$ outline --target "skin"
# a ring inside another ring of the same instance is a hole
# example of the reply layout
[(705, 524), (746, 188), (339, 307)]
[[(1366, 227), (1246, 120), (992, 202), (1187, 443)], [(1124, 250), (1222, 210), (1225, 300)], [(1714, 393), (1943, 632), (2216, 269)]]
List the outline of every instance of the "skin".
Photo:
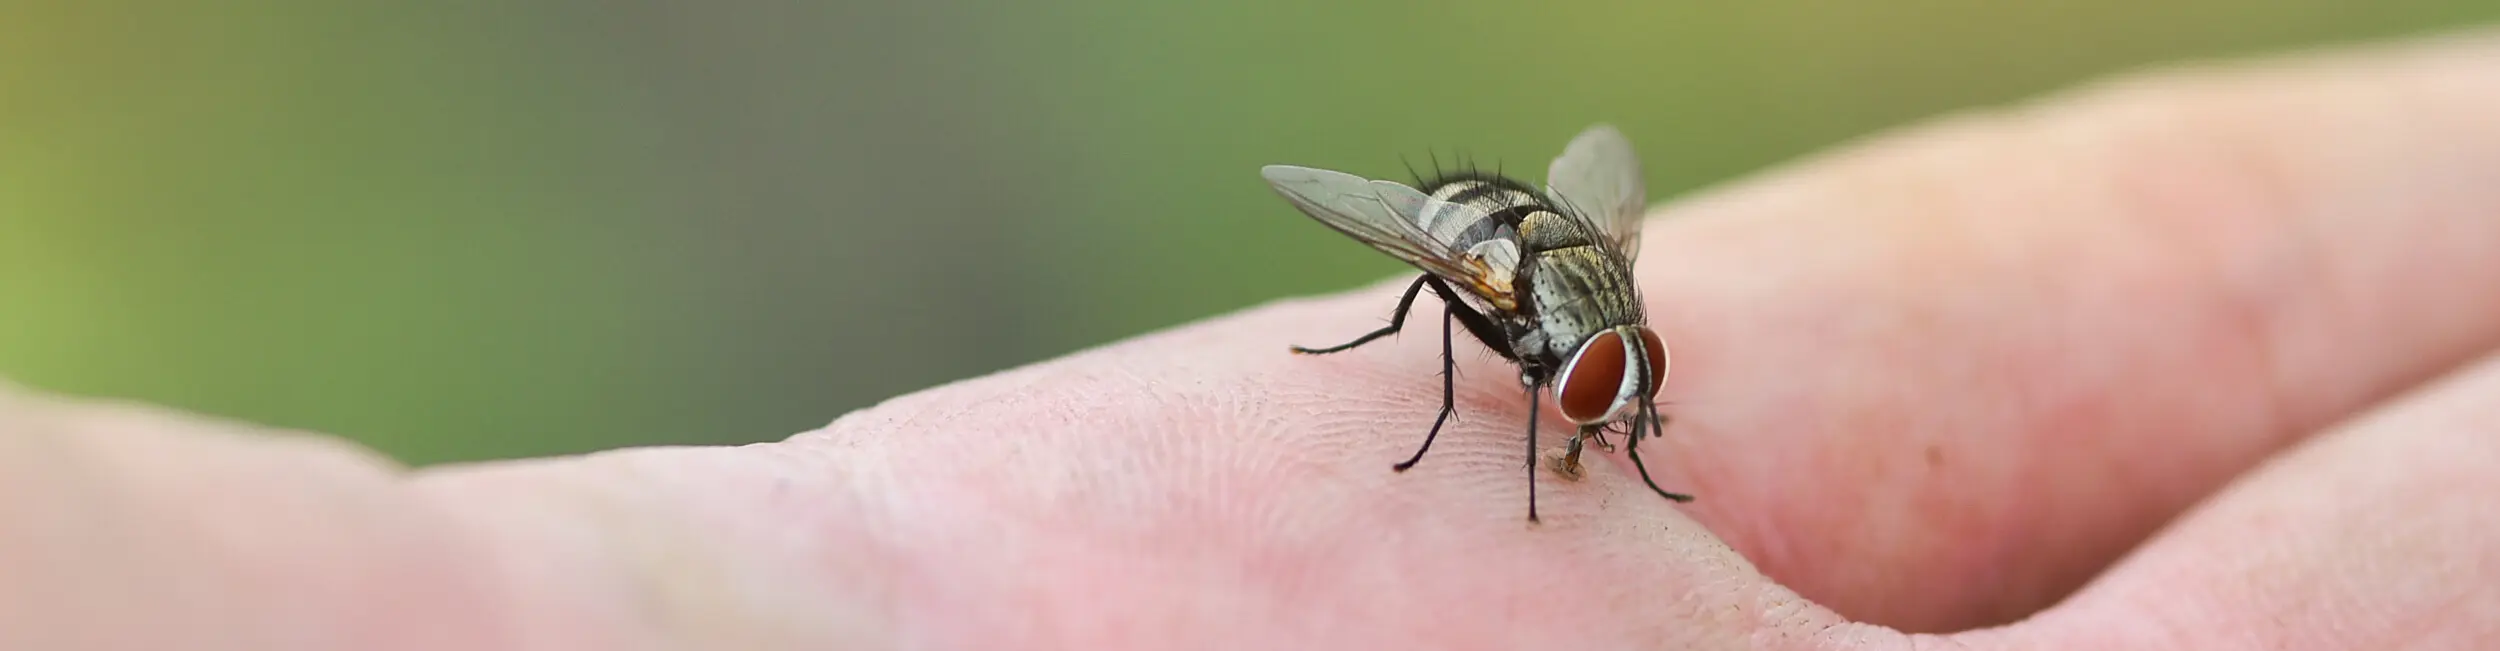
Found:
[(1404, 280), (1338, 296), (1280, 303), (889, 401), (781, 442), (729, 448), (652, 449), (408, 471), (330, 437), (280, 433), (135, 405), (0, 391), (0, 648), (743, 648), (2464, 649), (2500, 631), (2500, 296), (2500, 32), (2323, 56), (2140, 75), (2024, 106), (1946, 119), (1656, 209), (1639, 266), (1653, 324), (1675, 352), (1667, 434), (1642, 446), (1662, 486), (1700, 496), (1680, 507), (1647, 492), (1621, 455), (1593, 455), (1585, 479), (1540, 481), (1543, 525), (1525, 524), (1519, 424), (1527, 411), (1513, 374), (1488, 353), (1462, 355), (1458, 417), (1414, 471), (1393, 474), (1437, 408), (1438, 333), (1427, 328), (1337, 356), (1288, 356), (1286, 344), (1337, 341), (1378, 323)]

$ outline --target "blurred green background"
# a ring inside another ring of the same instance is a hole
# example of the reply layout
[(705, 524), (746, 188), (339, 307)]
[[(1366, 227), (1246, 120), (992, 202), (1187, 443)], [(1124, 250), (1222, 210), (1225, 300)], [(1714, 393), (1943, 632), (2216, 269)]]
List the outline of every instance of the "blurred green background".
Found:
[(1620, 123), (1646, 154), (1653, 197), (1668, 197), (1938, 112), (2015, 100), (2140, 65), (2402, 35), (2500, 18), (2494, 0), (2143, 2), (1704, 2), (1584, 3), (1087, 0), (826, 3), (533, 0), (433, 3), (124, 0), (0, 6), (0, 376), (45, 389), (149, 400), (253, 421), (341, 433), (414, 463), (573, 452), (630, 444), (742, 442), (780, 438), (886, 397), (1280, 297), (1372, 283), (1402, 268), (1296, 215), (1257, 180), (1259, 164), (1290, 162), (1400, 177), (1400, 156), (1457, 149), (1534, 174), (1572, 133), (1598, 119)]

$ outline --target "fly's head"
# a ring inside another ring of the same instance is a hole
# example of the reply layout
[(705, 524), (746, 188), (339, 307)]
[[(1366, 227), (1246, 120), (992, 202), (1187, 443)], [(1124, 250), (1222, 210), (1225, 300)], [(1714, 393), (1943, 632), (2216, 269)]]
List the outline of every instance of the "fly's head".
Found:
[(1666, 348), (1656, 333), (1644, 325), (1622, 325), (1607, 329), (1587, 338), (1565, 361), (1555, 376), (1554, 396), (1562, 414), (1576, 424), (1591, 425), (1611, 422), (1623, 418), (1633, 406), (1652, 400), (1668, 374), (1669, 359)]

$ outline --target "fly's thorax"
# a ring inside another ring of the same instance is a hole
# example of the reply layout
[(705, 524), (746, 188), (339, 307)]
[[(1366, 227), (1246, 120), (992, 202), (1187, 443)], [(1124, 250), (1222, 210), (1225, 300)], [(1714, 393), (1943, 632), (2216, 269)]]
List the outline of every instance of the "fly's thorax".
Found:
[(1642, 323), (1630, 278), (1615, 260), (1593, 245), (1534, 253), (1527, 261), (1527, 302), (1536, 318), (1536, 325), (1546, 345), (1543, 356), (1556, 360), (1568, 359), (1582, 343), (1606, 329)]

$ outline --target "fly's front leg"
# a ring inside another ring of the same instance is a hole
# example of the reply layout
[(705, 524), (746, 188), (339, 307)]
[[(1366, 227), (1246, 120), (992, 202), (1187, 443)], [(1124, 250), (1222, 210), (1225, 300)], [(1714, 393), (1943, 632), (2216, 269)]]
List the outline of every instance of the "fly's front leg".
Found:
[(1616, 452), (1616, 448), (1605, 436), (1605, 426), (1585, 426), (1581, 431), (1581, 437), (1593, 442), (1599, 450), (1608, 453)]
[[(1648, 472), (1637, 451), (1638, 442), (1642, 439), (1639, 427), (1640, 423), (1636, 420), (1633, 432), (1628, 438), (1626, 448), (1629, 457), (1636, 467), (1643, 482), (1656, 493), (1669, 500), (1681, 503), (1687, 503), (1694, 500), (1693, 495), (1670, 492), (1658, 487)], [(1654, 405), (1644, 405), (1648, 422), (1651, 426), (1653, 435), (1663, 435), (1663, 422)]]
[(1585, 471), (1580, 459), (1583, 449), (1583, 440), (1588, 436), (1584, 427), (1581, 434), (1575, 435), (1560, 453), (1548, 451), (1546, 455), (1549, 469), (1567, 480), (1576, 481), (1585, 478)]

